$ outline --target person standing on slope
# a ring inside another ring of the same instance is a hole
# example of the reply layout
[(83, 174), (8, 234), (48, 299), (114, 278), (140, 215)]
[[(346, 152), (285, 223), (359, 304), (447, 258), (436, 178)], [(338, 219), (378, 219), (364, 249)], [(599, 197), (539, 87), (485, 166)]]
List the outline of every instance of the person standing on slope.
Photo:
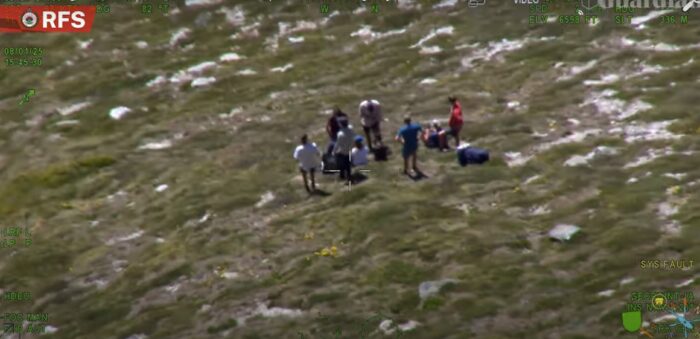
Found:
[[(361, 102), (359, 106), (359, 112), (364, 132), (367, 139), (367, 145), (370, 150), (376, 149), (377, 144), (382, 147), (382, 140), (380, 126), (382, 119), (381, 104), (376, 100), (372, 99), (368, 99)], [(373, 144), (372, 134), (374, 136), (374, 140), (377, 142)]]
[(422, 128), (420, 125), (411, 123), (411, 118), (407, 115), (404, 119), (405, 125), (400, 128), (395, 138), (396, 141), (400, 142), (403, 146), (402, 153), (404, 160), (404, 169), (403, 173), (410, 176), (408, 169), (409, 161), (412, 157), (412, 168), (418, 175), (422, 175), (422, 173), (417, 167), (417, 159), (418, 141)]
[(351, 178), (351, 164), (350, 155), (354, 143), (355, 135), (354, 131), (349, 126), (348, 119), (340, 120), (341, 128), (337, 135), (337, 140), (334, 147), (333, 152), (336, 158), (340, 178), (347, 180), (346, 183), (350, 184)]
[[(311, 193), (316, 190), (315, 179), (315, 171), (319, 168), (321, 161), (321, 154), (315, 143), (309, 143), (308, 137), (305, 133), (301, 138), (301, 144), (297, 146), (294, 152), (294, 159), (299, 160), (299, 169), (303, 177), (304, 185), (307, 192)], [(307, 177), (307, 173), (310, 173), (311, 183), (311, 188), (309, 188)]]
[(463, 115), (461, 105), (457, 99), (457, 98), (453, 96), (449, 96), (448, 99), (451, 105), (451, 112), (448, 125), (449, 125), (449, 128), (441, 133), (442, 139), (441, 137), (442, 144), (440, 149), (445, 150), (449, 149), (447, 140), (447, 136), (453, 136), (455, 140), (455, 148), (459, 147), (460, 143), (460, 133), (464, 123), (463, 119)]
[(341, 123), (343, 120), (347, 121), (348, 117), (346, 113), (342, 112), (339, 107), (335, 107), (331, 116), (328, 120), (326, 126), (326, 130), (328, 134), (330, 139), (330, 143), (327, 148), (326, 153), (331, 153), (333, 149), (337, 139), (337, 135), (341, 128)]

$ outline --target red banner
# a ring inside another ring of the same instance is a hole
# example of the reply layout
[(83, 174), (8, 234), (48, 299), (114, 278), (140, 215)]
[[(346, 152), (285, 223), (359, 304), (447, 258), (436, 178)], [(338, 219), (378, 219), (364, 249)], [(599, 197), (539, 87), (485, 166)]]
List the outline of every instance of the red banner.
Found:
[(56, 6), (52, 5), (40, 6), (22, 6), (0, 5), (0, 32), (90, 32), (95, 16), (96, 10), (96, 6)]

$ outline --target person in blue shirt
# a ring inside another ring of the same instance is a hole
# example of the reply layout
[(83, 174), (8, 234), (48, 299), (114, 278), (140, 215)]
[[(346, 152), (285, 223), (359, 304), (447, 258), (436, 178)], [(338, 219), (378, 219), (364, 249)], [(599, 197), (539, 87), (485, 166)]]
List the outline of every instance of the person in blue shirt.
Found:
[(423, 128), (420, 125), (411, 123), (411, 118), (407, 116), (404, 120), (405, 125), (399, 129), (395, 139), (403, 145), (402, 153), (404, 160), (404, 174), (410, 175), (408, 169), (409, 159), (412, 159), (412, 168), (417, 174), (421, 174), (416, 165), (417, 160), (418, 140)]

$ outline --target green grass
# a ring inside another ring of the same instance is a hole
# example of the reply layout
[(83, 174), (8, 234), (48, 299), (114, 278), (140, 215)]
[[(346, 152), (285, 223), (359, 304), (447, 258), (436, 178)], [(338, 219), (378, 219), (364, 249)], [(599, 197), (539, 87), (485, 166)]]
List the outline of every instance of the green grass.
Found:
[[(648, 150), (669, 147), (678, 152), (696, 151), (700, 121), (695, 117), (697, 63), (680, 67), (694, 55), (693, 49), (658, 54), (613, 45), (619, 37), (692, 45), (699, 25), (692, 23), (683, 30), (653, 24), (641, 31), (604, 22), (595, 27), (549, 24), (527, 27), (525, 16), (505, 3), (480, 8), (431, 9), (432, 3), (421, 2), (422, 9), (405, 11), (383, 6), (380, 13), (351, 14), (352, 4), (331, 4), (342, 13), (317, 29), (291, 34), (306, 37), (302, 44), (291, 44), (282, 36), (277, 51), (267, 50), (264, 39), (279, 32), (278, 22), (319, 21), (322, 17), (316, 4), (244, 4), (247, 26), (261, 18), (260, 38), (229, 39), (241, 29), (226, 22), (216, 6), (180, 7), (180, 15), (136, 17), (137, 7), (114, 5), (112, 14), (100, 17), (89, 35), (7, 35), (6, 46), (29, 44), (46, 47), (45, 68), (26, 70), (0, 68), (0, 109), (0, 227), (29, 224), (34, 235), (34, 247), (3, 251), (0, 272), (1, 288), (31, 291), (36, 298), (17, 311), (48, 312), (57, 338), (124, 338), (141, 333), (153, 338), (191, 337), (296, 338), (299, 330), (313, 337), (327, 336), (340, 328), (346, 337), (356, 335), (362, 323), (379, 339), (378, 323), (389, 318), (398, 324), (413, 320), (422, 324), (404, 338), (604, 338), (621, 336), (617, 310), (633, 290), (666, 288), (692, 277), (692, 272), (640, 271), (640, 259), (698, 256), (698, 187), (688, 185), (699, 178), (697, 155), (675, 154), (636, 168), (623, 168)], [(453, 153), (443, 154), (420, 148), (420, 165), (430, 178), (415, 183), (400, 175), (399, 144), (388, 142), (395, 154), (387, 163), (371, 163), (370, 179), (348, 191), (329, 176), (318, 175), (318, 182), (329, 196), (306, 196), (290, 154), (303, 132), (325, 148), (324, 111), (339, 104), (357, 126), (356, 105), (367, 96), (379, 98), (385, 109), (384, 137), (389, 141), (405, 113), (412, 113), (418, 122), (447, 117), (446, 95), (461, 97), (467, 121), (462, 138), (491, 151), (492, 161), (482, 166), (457, 167)], [(525, 167), (507, 167), (504, 152), (535, 153), (535, 146), (560, 138), (566, 132), (609, 127), (609, 117), (579, 106), (592, 90), (615, 89), (620, 100), (645, 100), (655, 107), (629, 120), (650, 121), (678, 119), (669, 130), (688, 135), (681, 139), (628, 144), (618, 136), (604, 135), (538, 152)], [(144, 83), (217, 57), (231, 51), (247, 57), (214, 69), (215, 86), (193, 89), (188, 84), (150, 89)], [(501, 53), (466, 70), (460, 63), (473, 49), (454, 50), (454, 46), (478, 42), (478, 51), (497, 39), (519, 40), (553, 35), (557, 40), (530, 43), (520, 50)], [(670, 69), (602, 87), (583, 86), (582, 81), (622, 72), (642, 62)], [(563, 167), (572, 155), (584, 155), (600, 144), (617, 147), (620, 155), (592, 160), (590, 167)], [(688, 200), (670, 220), (660, 220), (656, 211), (670, 186), (682, 186), (676, 197)], [(435, 37), (424, 46), (441, 46), (443, 53), (427, 56), (410, 47), (434, 29), (450, 25), (456, 30), (454, 35)], [(67, 118), (53, 113), (35, 128), (24, 123), (38, 115), (89, 99), (94, 105)], [(551, 242), (545, 233), (557, 223), (574, 223), (583, 229), (571, 242)], [(302, 311), (304, 316), (267, 318), (253, 314), (258, 302)], [(349, 35), (367, 24), (376, 32), (407, 28), (406, 33), (365, 43)], [(423, 280), (459, 279), (426, 301), (419, 298), (418, 287)], [(182, 27), (192, 28), (191, 49), (167, 46), (173, 32)], [(596, 67), (563, 82), (555, 79), (594, 58), (602, 58)], [(138, 150), (140, 144), (173, 138), (174, 147), (160, 151)], [(39, 95), (23, 108), (16, 106), (16, 97), (37, 83)], [(117, 122), (108, 116), (109, 110), (122, 104), (134, 111)], [(661, 226), (673, 219), (683, 225), (680, 235), (665, 234)], [(313, 253), (335, 244), (338, 257), (319, 257)], [(195, 27), (194, 20), (211, 12), (210, 25)], [(268, 69), (290, 63), (295, 67), (285, 73), (270, 73)], [(239, 275), (229, 280), (216, 274), (219, 266)], [(255, 206), (266, 191), (275, 195), (271, 203)], [(530, 209), (547, 205), (549, 214), (530, 216)], [(87, 50), (78, 50), (76, 40), (95, 39)], [(57, 121), (79, 119), (80, 125), (59, 128)], [(231, 119), (218, 117), (238, 106), (243, 111)], [(523, 110), (507, 109), (507, 101), (521, 101)], [(259, 73), (249, 77), (234, 74), (248, 67)], [(663, 173), (687, 173), (682, 180), (663, 177)], [(417, 85), (425, 77), (439, 80), (434, 86)], [(148, 41), (150, 49), (136, 49), (134, 41)], [(114, 241), (142, 229), (137, 239)], [(611, 298), (597, 297), (597, 292), (615, 289)], [(635, 277), (634, 284), (619, 286), (621, 278)], [(165, 290), (176, 282), (182, 286), (174, 293)], [(563, 321), (576, 317), (585, 327)], [(154, 190), (160, 183), (169, 185), (163, 193)], [(542, 179), (524, 185), (535, 174)], [(105, 286), (85, 284), (100, 279)]]

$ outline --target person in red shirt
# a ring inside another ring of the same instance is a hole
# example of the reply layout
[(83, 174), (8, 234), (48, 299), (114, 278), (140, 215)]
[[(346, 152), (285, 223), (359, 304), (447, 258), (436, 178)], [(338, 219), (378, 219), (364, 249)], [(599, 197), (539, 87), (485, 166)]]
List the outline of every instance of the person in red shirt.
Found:
[(446, 150), (450, 148), (447, 144), (447, 136), (454, 136), (456, 145), (454, 146), (459, 148), (460, 142), (460, 132), (462, 128), (464, 123), (461, 105), (454, 95), (447, 98), (451, 105), (451, 112), (449, 120), (449, 129), (441, 131), (441, 136), (440, 140), (441, 144), (441, 150)]

